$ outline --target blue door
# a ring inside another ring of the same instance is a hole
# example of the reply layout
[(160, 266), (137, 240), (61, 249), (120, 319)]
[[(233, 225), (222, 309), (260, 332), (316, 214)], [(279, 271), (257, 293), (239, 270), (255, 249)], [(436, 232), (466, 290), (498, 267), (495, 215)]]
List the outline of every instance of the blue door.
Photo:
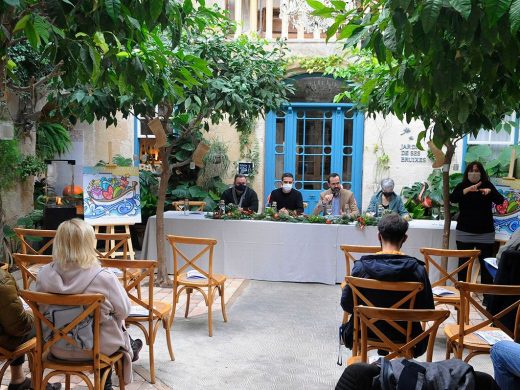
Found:
[(333, 172), (339, 174), (342, 179), (343, 187), (353, 191), (359, 205), (361, 202), (363, 135), (363, 114), (353, 110), (351, 104), (305, 103), (292, 103), (282, 111), (269, 113), (266, 122), (266, 156), (265, 189), (266, 196), (279, 185), (282, 172), (292, 172), (295, 176), (295, 188), (302, 192), (304, 200), (308, 205), (304, 212), (310, 214), (319, 200), (319, 193), (326, 189), (328, 175)]

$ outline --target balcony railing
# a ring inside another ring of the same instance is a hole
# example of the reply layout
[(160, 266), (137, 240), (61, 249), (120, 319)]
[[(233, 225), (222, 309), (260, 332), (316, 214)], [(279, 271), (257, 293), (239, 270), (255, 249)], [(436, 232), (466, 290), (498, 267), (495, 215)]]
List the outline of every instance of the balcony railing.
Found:
[[(324, 20), (311, 15), (311, 10), (305, 0), (226, 0), (226, 7), (230, 12), (232, 17), (238, 24), (236, 35), (244, 33), (255, 33), (269, 40), (279, 38), (291, 40), (321, 40), (325, 38), (325, 31), (332, 22), (332, 20)], [(354, 6), (354, 0), (351, 5)]]

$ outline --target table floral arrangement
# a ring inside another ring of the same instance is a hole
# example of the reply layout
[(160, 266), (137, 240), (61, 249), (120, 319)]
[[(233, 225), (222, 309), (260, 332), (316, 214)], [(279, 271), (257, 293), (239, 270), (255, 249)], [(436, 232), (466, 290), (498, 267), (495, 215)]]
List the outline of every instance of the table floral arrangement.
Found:
[(373, 213), (365, 213), (356, 218), (356, 227), (357, 227), (361, 230), (365, 229), (366, 226), (377, 226), (379, 219), (374, 216)]
[(279, 211), (269, 208), (262, 213), (258, 213), (248, 210), (242, 210), (233, 204), (228, 204), (225, 209), (225, 213), (216, 212), (207, 214), (206, 217), (211, 219), (234, 220), (258, 220), (284, 222), (301, 223), (326, 224), (349, 224), (355, 220), (351, 217), (346, 215), (340, 216), (331, 216), (327, 217), (319, 215), (311, 215), (299, 214), (294, 211), (290, 211), (283, 209)]

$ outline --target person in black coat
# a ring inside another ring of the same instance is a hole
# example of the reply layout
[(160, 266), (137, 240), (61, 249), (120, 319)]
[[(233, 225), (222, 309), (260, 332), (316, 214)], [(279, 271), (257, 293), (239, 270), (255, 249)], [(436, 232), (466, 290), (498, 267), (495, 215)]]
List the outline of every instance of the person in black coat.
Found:
[(241, 174), (237, 174), (234, 178), (234, 186), (229, 188), (223, 192), (221, 196), (221, 200), (224, 200), (226, 205), (229, 204), (233, 204), (237, 205), (240, 209), (244, 210), (248, 210), (258, 212), (258, 197), (256, 192), (251, 188), (247, 186), (247, 179), (245, 175)]
[[(491, 284), (493, 280), (483, 263), (483, 259), (489, 257), (493, 257), (493, 248), (495, 240), (495, 232), (492, 211), (492, 203), (499, 204), (503, 204), (504, 198), (490, 181), (488, 176), (484, 168), (481, 163), (475, 161), (468, 164), (464, 174), (462, 182), (456, 186), (450, 196), (450, 203), (458, 203), (460, 212), (457, 220), (456, 235), (457, 249), (463, 250), (477, 249), (481, 251), (479, 258), (481, 269), (481, 282), (485, 284)], [(462, 281), (466, 281), (466, 270), (459, 272), (458, 279)], [(468, 259), (459, 259), (459, 265), (463, 264)]]
[(303, 202), (303, 198), (301, 192), (293, 188), (294, 180), (293, 174), (287, 172), (283, 174), (281, 179), (282, 187), (277, 189), (273, 190), (269, 196), (269, 203), (277, 202), (277, 209), (280, 210), (295, 211), (299, 214), (303, 213), (304, 209)]
[[(431, 285), (423, 262), (399, 251), (407, 238), (408, 222), (397, 214), (390, 214), (383, 217), (378, 224), (378, 236), (382, 250), (376, 254), (363, 256), (355, 262), (352, 272), (352, 276), (360, 278), (372, 279), (391, 282), (423, 282), (423, 290), (418, 293), (416, 297), (414, 308), (419, 309), (434, 309), (434, 303)], [(408, 294), (403, 292), (362, 289), (362, 294), (376, 306), (381, 307), (390, 307)], [(341, 304), (343, 310), (351, 314), (353, 313), (353, 293), (348, 283), (342, 291)], [(387, 323), (385, 323), (378, 327), (391, 339), (397, 342), (405, 342), (403, 335)], [(352, 348), (353, 338), (353, 316), (351, 315), (344, 334), (345, 344), (348, 348)], [(428, 338), (425, 338), (414, 348), (414, 357), (422, 356), (427, 348)], [(412, 337), (416, 336), (422, 332), (421, 323), (412, 323)]]

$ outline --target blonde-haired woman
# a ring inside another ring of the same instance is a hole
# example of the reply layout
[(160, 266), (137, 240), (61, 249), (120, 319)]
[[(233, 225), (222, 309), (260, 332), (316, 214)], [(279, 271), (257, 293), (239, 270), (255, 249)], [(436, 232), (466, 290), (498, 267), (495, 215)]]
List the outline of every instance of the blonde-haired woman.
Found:
[[(110, 355), (119, 350), (125, 351), (125, 363), (124, 368), (125, 382), (129, 384), (132, 380), (132, 359), (133, 355), (130, 338), (124, 327), (124, 322), (130, 311), (130, 301), (124, 289), (114, 273), (100, 266), (95, 249), (96, 240), (93, 227), (78, 218), (61, 223), (57, 230), (53, 245), (53, 261), (39, 270), (36, 286), (36, 291), (63, 294), (102, 293), (106, 298), (101, 307), (100, 339), (100, 349), (103, 354)], [(55, 345), (50, 350), (56, 358), (72, 360), (80, 360), (85, 358), (85, 353), (80, 350), (64, 350)], [(110, 374), (104, 389), (112, 389)]]

